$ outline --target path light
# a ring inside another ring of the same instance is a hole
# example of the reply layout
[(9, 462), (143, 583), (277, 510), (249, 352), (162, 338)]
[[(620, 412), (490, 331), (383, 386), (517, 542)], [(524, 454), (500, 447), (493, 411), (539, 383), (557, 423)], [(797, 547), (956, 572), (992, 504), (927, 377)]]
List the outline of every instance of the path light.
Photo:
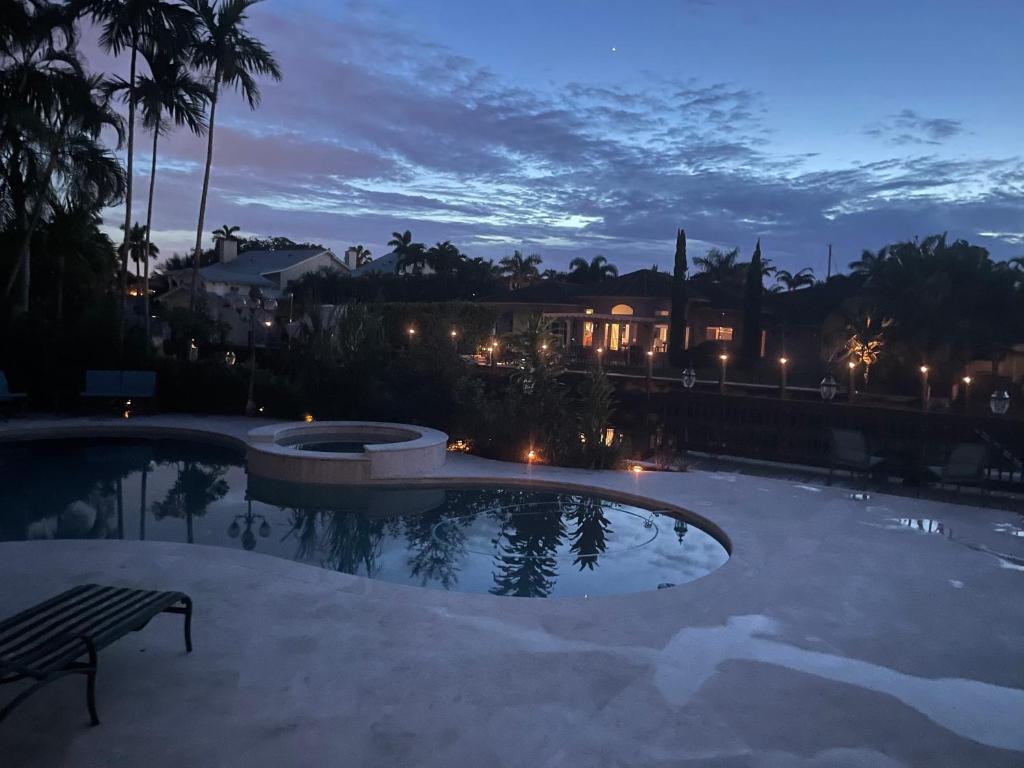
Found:
[(638, 464), (633, 464), (630, 469), (633, 474), (638, 474), (643, 472), (643, 467)]
[(787, 376), (787, 365), (789, 361), (785, 356), (779, 358), (780, 370), (780, 398), (786, 398)]
[(682, 373), (681, 380), (684, 387), (688, 390), (692, 389), (696, 382), (697, 378), (696, 372), (692, 366), (688, 366)]
[(819, 385), (819, 392), (822, 400), (827, 402), (833, 399), (837, 391), (838, 386), (836, 380), (831, 374), (827, 374), (821, 381)]
[(926, 365), (921, 365), (919, 369), (922, 378), (921, 385), (921, 397), (922, 409), (927, 410), (929, 399), (929, 390), (928, 377), (929, 367)]
[(457, 337), (457, 331), (454, 329), (452, 329), (450, 333), (450, 335), (453, 339)]
[(1005, 390), (997, 390), (992, 393), (989, 399), (990, 411), (997, 416), (1001, 416), (1007, 413), (1010, 403), (1010, 394)]
[(964, 407), (966, 412), (969, 407), (969, 398), (970, 386), (972, 382), (972, 377), (968, 375), (962, 378), (962, 382), (964, 386)]
[(307, 412), (303, 416), (303, 421), (308, 424), (314, 423), (314, 418), (312, 414)]
[(852, 402), (856, 394), (855, 376), (856, 362), (852, 361), (848, 361), (848, 400)]
[(721, 363), (720, 370), (719, 390), (724, 394), (728, 358), (728, 354), (724, 352), (718, 356)]
[(527, 451), (526, 456), (528, 463), (532, 464), (533, 461), (537, 459), (537, 452), (532, 448)]

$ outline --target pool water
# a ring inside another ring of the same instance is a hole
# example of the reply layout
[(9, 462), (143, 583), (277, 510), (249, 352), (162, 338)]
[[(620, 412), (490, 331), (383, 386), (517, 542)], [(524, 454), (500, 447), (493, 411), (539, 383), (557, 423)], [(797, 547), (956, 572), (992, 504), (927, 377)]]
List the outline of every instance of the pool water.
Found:
[(676, 518), (588, 493), (502, 487), (410, 486), (323, 488), (275, 484), (271, 489), (246, 475), (244, 453), (231, 449), (195, 441), (89, 439), (0, 443), (0, 540), (102, 538), (185, 542), (251, 550), (356, 575), (429, 588), (525, 597), (591, 596), (652, 590), (693, 580), (722, 565), (729, 558), (723, 546), (705, 531)]
[(365, 442), (343, 441), (333, 441), (310, 442), (297, 443), (293, 446), (299, 450), (339, 453), (360, 453), (365, 452)]

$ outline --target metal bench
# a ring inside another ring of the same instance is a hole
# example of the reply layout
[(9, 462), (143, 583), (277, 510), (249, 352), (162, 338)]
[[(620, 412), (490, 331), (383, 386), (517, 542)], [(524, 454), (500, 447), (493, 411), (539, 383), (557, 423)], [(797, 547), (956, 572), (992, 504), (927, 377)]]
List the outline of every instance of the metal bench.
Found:
[(131, 632), (141, 630), (157, 614), (164, 612), (184, 615), (184, 634), (187, 653), (192, 651), (191, 630), (192, 600), (183, 593), (112, 587), (89, 584), (75, 587), (18, 614), (0, 623), (0, 684), (30, 679), (37, 681), (21, 692), (0, 711), (0, 723), (16, 707), (41, 687), (65, 675), (84, 674), (87, 679), (87, 703), (92, 724), (99, 725), (95, 701), (95, 683), (98, 651)]
[(151, 398), (155, 396), (156, 382), (156, 373), (151, 371), (101, 370), (86, 370), (85, 390), (81, 393), (81, 397), (112, 398)]

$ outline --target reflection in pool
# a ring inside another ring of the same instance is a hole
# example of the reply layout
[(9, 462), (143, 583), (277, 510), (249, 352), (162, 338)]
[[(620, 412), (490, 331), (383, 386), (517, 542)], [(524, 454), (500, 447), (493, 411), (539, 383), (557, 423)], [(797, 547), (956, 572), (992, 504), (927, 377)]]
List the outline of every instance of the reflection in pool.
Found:
[(204, 443), (169, 440), (132, 441), (90, 439), (0, 444), (0, 541), (45, 538), (103, 538), (146, 539), (240, 547), (348, 573), (394, 582), (440, 589), (531, 597), (598, 595), (642, 591), (693, 580), (722, 565), (729, 555), (713, 537), (680, 519), (584, 493), (501, 487), (429, 487), (421, 486), (322, 488), (261, 483), (246, 477), (244, 456), (238, 451)]

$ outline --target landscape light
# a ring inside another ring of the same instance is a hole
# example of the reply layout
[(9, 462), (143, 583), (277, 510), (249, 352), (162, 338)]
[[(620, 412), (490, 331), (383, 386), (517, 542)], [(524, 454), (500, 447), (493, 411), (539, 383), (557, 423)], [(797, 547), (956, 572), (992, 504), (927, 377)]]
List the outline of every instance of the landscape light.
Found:
[(456, 330), (452, 329), (450, 333), (451, 337), (454, 338), (458, 335), (457, 334)]
[(653, 357), (654, 352), (652, 350), (648, 350), (646, 353), (648, 357)]
[(971, 384), (972, 380), (973, 379), (969, 376), (965, 376), (962, 380), (963, 383), (968, 386)]
[(416, 331), (415, 328), (410, 327), (408, 330), (408, 334), (411, 336), (415, 335)]
[(789, 360), (785, 357), (781, 357), (779, 360), (780, 365), (784, 366), (788, 364)]
[(719, 359), (724, 363), (728, 360), (728, 354), (724, 353), (723, 353), (719, 355)]
[(919, 370), (922, 375), (927, 375), (927, 374), (929, 370), (928, 366), (924, 365), (922, 365)]
[(304, 413), (303, 418), (304, 422), (308, 424), (313, 423), (314, 419), (313, 415), (310, 413)]
[(273, 319), (268, 317), (262, 323), (266, 326), (265, 327), (269, 328), (271, 327), (273, 323)]
[(633, 464), (630, 469), (635, 474), (641, 473), (643, 470), (642, 466), (638, 464)]
[(848, 366), (851, 371), (856, 368), (856, 364), (854, 361), (850, 361), (849, 363), (848, 361)]

